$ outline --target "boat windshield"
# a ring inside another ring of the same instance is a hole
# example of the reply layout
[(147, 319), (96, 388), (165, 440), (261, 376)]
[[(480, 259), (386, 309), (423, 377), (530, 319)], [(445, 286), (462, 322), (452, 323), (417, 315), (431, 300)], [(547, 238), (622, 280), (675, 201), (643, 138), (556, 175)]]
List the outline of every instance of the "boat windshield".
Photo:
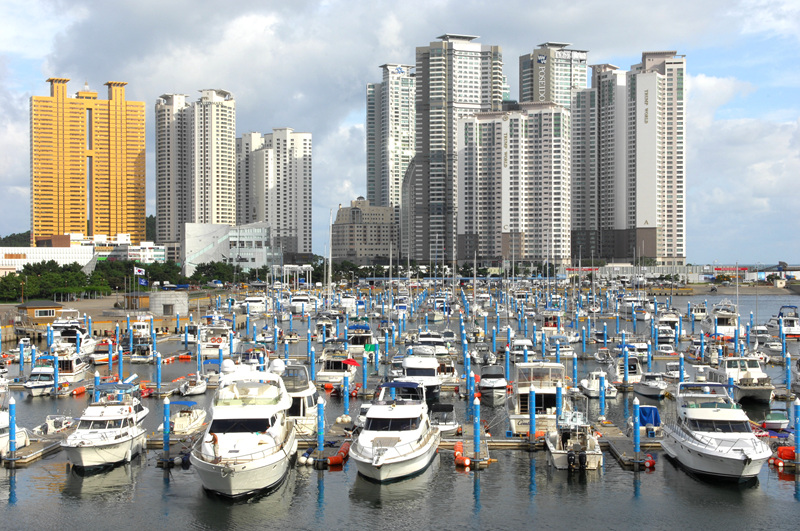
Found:
[(113, 419), (109, 420), (80, 420), (77, 430), (93, 430), (114, 429), (119, 429), (122, 425), (122, 419)]
[(370, 431), (409, 431), (417, 429), (422, 421), (422, 417), (406, 418), (366, 418), (365, 430)]
[(405, 376), (414, 376), (431, 377), (436, 376), (436, 369), (432, 368), (405, 368)]
[(29, 381), (36, 382), (51, 382), (54, 380), (54, 376), (51, 374), (44, 374), (38, 373), (40, 374), (32, 374), (29, 379)]
[(748, 421), (709, 420), (695, 419), (689, 419), (689, 425), (690, 429), (703, 432), (730, 433), (749, 433), (751, 430)]
[(269, 429), (270, 425), (269, 419), (263, 418), (256, 418), (252, 419), (214, 419), (209, 429), (209, 433), (247, 433), (264, 432)]

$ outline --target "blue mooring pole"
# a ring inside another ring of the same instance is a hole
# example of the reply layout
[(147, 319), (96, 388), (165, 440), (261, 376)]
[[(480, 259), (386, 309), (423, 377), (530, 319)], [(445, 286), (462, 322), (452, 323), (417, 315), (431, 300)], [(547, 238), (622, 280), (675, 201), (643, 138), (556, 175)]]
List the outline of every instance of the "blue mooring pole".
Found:
[(638, 398), (635, 397), (633, 403), (633, 436), (635, 460), (635, 470), (639, 470), (640, 448), (640, 421), (639, 417), (640, 405)]
[(321, 459), (324, 446), (324, 401), (320, 396), (317, 403), (317, 443), (319, 459), (320, 457)]
[[(9, 412), (9, 451), (6, 460), (11, 461), (12, 466), (15, 464), (16, 458), (16, 402), (13, 396), (9, 398), (8, 406)], [(55, 363), (56, 367), (58, 363), (56, 359)]]
[(680, 352), (679, 359), (679, 383), (683, 383), (684, 381), (684, 354)]
[(599, 381), (599, 389), (600, 411), (600, 418), (603, 419), (605, 418), (605, 373), (601, 371)]
[(166, 463), (169, 462), (169, 449), (170, 421), (170, 401), (168, 397), (165, 397), (163, 403), (163, 416), (164, 414), (163, 423), (163, 460), (166, 469)]
[(534, 387), (531, 387), (528, 397), (529, 421), (529, 442), (535, 442), (536, 436), (536, 415), (535, 417), (536, 392)]
[(161, 353), (157, 352), (156, 356), (157, 384), (157, 392), (159, 396), (161, 394), (162, 376), (162, 360)]
[(100, 376), (98, 371), (95, 371), (94, 378), (93, 401), (98, 403), (99, 399), (99, 394)]
[(476, 397), (473, 402), (474, 417), (473, 426), (473, 434), (474, 438), (473, 442), (474, 446), (474, 460), (480, 460), (480, 400)]
[(342, 391), (343, 395), (343, 409), (344, 415), (349, 415), (349, 397), (350, 393), (349, 386), (349, 376), (346, 372), (343, 378), (343, 386)]

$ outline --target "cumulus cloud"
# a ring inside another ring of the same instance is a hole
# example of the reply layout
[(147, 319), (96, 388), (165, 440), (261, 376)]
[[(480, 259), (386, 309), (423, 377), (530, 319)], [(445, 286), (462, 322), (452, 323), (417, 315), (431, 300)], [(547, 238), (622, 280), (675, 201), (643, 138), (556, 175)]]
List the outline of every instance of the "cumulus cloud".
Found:
[[(741, 61), (726, 56), (726, 48), (742, 44), (742, 36), (770, 33), (796, 37), (797, 16), (790, 1), (765, 4), (766, 0), (708, 1), (681, 0), (663, 5), (625, 3), (624, 9), (598, 1), (539, 5), (532, 9), (528, 0), (508, 0), (490, 10), (479, 0), (438, 0), (393, 2), (299, 0), (283, 3), (243, 0), (226, 7), (210, 0), (147, 0), (110, 2), (103, 0), (6, 0), (0, 7), (0, 140), (4, 148), (0, 168), (7, 193), (19, 198), (0, 221), (0, 234), (28, 230), (28, 96), (48, 93), (45, 78), (53, 75), (73, 78), (72, 91), (87, 81), (96, 90), (107, 80), (128, 81), (127, 98), (153, 104), (161, 93), (185, 93), (194, 98), (200, 88), (221, 88), (231, 91), (237, 100), (237, 132), (268, 131), (275, 127), (289, 127), (314, 134), (314, 251), (321, 253), (327, 242), (328, 211), (365, 193), (364, 126), (353, 123), (365, 110), (365, 84), (380, 79), (379, 65), (389, 62), (415, 63), (415, 49), (448, 32), (478, 35), (480, 43), (501, 45), (513, 97), (517, 94), (517, 58), (544, 41), (572, 42), (576, 48), (589, 50), (591, 63), (611, 62), (626, 70), (646, 50), (677, 50), (693, 59), (692, 53), (719, 53), (718, 61)], [(747, 104), (760, 87), (743, 79), (698, 72), (689, 81), (691, 97), (689, 108), (689, 252), (710, 252), (702, 234), (715, 219), (704, 213), (739, 198), (736, 206), (743, 208), (749, 181), (758, 176), (759, 192), (749, 194), (750, 208), (764, 213), (791, 199), (780, 191), (797, 165), (797, 123), (783, 123), (781, 115), (744, 120), (731, 109)], [(152, 127), (148, 127), (148, 209), (153, 213), (154, 180)]]

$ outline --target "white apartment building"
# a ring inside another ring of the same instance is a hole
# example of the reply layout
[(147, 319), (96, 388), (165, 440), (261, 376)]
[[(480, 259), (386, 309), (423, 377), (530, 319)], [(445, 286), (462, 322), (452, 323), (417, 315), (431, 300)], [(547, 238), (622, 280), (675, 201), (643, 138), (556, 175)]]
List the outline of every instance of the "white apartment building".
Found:
[(416, 49), (416, 152), (413, 174), (407, 172), (409, 202), (403, 206), (409, 212), (400, 219), (408, 219), (410, 233), (408, 238), (401, 238), (408, 246), (402, 253), (418, 260), (430, 261), (437, 257), (451, 257), (455, 254), (456, 218), (459, 196), (457, 172), (457, 155), (459, 140), (456, 134), (459, 120), (474, 113), (500, 110), (506, 86), (503, 75), (502, 51), (500, 47), (473, 42), (477, 36), (445, 34), (436, 41)]
[(395, 218), (399, 220), (399, 213), (402, 202), (401, 191), (403, 178), (407, 168), (415, 154), (415, 78), (412, 65), (390, 63), (381, 65), (382, 75), (382, 82), (367, 84), (366, 92), (367, 98), (366, 140), (367, 146), (367, 200), (374, 206), (388, 207), (392, 205), (395, 209)]
[(572, 102), (572, 91), (584, 89), (588, 87), (587, 51), (568, 49), (569, 43), (546, 42), (539, 45), (532, 53), (520, 56), (519, 61), (519, 86), (520, 102), (553, 102), (569, 109)]
[(286, 253), (312, 253), (312, 133), (295, 132), (290, 128), (275, 128), (271, 134), (249, 133), (236, 140), (237, 160), (237, 186), (239, 190), (237, 210), (240, 224), (266, 222), (271, 229), (272, 245)]
[(220, 89), (203, 89), (197, 101), (188, 103), (186, 94), (162, 94), (156, 103), (156, 238), (159, 243), (179, 241), (183, 223), (208, 223), (232, 225), (236, 223), (236, 202), (235, 101), (231, 93)]
[(627, 76), (628, 109), (627, 124), (628, 160), (627, 172), (628, 182), (628, 229), (632, 236), (635, 256), (654, 257), (660, 265), (684, 265), (686, 256), (685, 221), (686, 217), (685, 146), (685, 98), (684, 85), (686, 58), (675, 51), (643, 52), (641, 64), (633, 65)]
[(668, 52), (644, 52), (642, 62), (626, 72), (611, 64), (592, 65), (592, 88), (574, 92), (572, 107), (573, 139), (572, 148), (573, 186), (572, 225), (572, 256), (587, 259), (593, 256), (612, 261), (630, 261), (638, 257), (652, 258), (660, 265), (683, 265), (685, 261), (685, 114), (684, 91), (685, 57)]
[(526, 260), (562, 264), (569, 264), (571, 231), (571, 128), (570, 111), (556, 103), (540, 103), (504, 104), (504, 111), (480, 113), (459, 119), (458, 128), (459, 145), (458, 150), (459, 201), (458, 208), (458, 259), (470, 259), (477, 253), (478, 259)]

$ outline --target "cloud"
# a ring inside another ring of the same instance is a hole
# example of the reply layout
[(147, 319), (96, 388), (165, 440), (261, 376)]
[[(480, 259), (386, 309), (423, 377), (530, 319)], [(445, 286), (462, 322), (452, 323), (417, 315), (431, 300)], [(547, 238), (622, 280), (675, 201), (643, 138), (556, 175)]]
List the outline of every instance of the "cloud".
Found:
[(710, 262), (715, 259), (728, 262), (756, 259), (770, 261), (785, 260), (787, 249), (795, 250), (800, 243), (800, 238), (793, 223), (787, 223), (786, 213), (800, 210), (800, 198), (793, 193), (800, 170), (800, 120), (784, 121), (765, 119), (719, 119), (714, 112), (722, 105), (752, 91), (752, 86), (734, 78), (717, 78), (701, 75), (689, 77), (687, 154), (688, 252), (693, 262)]

